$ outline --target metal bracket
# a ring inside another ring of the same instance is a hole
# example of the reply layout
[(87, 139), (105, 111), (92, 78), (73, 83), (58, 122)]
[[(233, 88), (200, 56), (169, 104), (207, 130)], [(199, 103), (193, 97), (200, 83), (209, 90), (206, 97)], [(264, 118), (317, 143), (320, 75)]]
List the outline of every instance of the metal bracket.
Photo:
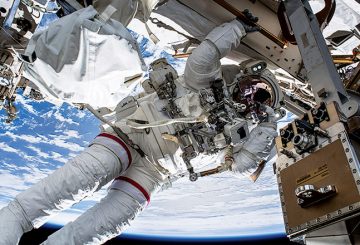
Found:
[(307, 0), (286, 0), (284, 3), (287, 15), (294, 33), (299, 50), (303, 59), (303, 62), (308, 75), (308, 79), (311, 84), (312, 89), (314, 93), (316, 102), (319, 104), (322, 102), (329, 103), (333, 101), (337, 102), (342, 111), (348, 118), (358, 112), (359, 106), (357, 102), (350, 99), (338, 74), (327, 46), (319, 26), (317, 19), (313, 13)]
[(336, 193), (336, 188), (334, 185), (330, 185), (317, 189), (312, 185), (304, 185), (296, 188), (295, 193), (298, 199), (297, 200), (298, 204), (303, 208), (305, 208), (313, 205), (317, 203), (325, 200), (335, 195)]

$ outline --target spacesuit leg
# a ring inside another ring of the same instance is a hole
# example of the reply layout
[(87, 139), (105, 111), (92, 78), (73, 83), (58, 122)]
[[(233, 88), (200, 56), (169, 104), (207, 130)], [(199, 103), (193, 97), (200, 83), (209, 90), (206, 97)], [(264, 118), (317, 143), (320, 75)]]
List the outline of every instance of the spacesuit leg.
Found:
[(163, 182), (163, 179), (160, 173), (144, 165), (145, 158), (138, 161), (132, 164), (124, 176), (118, 177), (111, 186), (108, 195), (101, 200), (98, 204), (88, 210), (73, 222), (70, 222), (61, 229), (50, 236), (44, 244), (58, 245), (63, 244), (71, 245), (78, 244), (101, 244), (118, 235), (128, 227), (130, 223), (149, 202), (151, 194), (159, 190)]
[(131, 157), (129, 150), (118, 138), (110, 134), (104, 133), (96, 137), (92, 145), (76, 157), (47, 177), (24, 192), (16, 196), (14, 200), (9, 203), (9, 205), (0, 210), (0, 232), (1, 236), (0, 243), (5, 245), (17, 244), (23, 233), (40, 226), (45, 223), (49, 216), (71, 206), (99, 189), (104, 185), (125, 171), (129, 165)]

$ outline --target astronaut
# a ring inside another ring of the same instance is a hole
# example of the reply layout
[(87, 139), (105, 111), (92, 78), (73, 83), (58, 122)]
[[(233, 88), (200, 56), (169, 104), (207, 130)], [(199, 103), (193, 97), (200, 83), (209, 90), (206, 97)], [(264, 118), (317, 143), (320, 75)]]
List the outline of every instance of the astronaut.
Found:
[[(44, 244), (100, 244), (120, 234), (149, 203), (154, 194), (168, 186), (174, 176), (183, 176), (183, 169), (194, 180), (199, 176), (192, 166), (200, 154), (224, 154), (231, 144), (233, 149), (228, 169), (237, 174), (251, 175), (259, 169), (261, 160), (266, 160), (273, 145), (273, 140), (276, 135), (276, 119), (274, 109), (279, 104), (271, 99), (273, 95), (264, 87), (259, 87), (259, 78), (250, 81), (250, 86), (242, 86), (239, 82), (243, 76), (240, 68), (231, 69), (223, 75), (220, 60), (239, 44), (243, 36), (255, 29), (236, 20), (213, 29), (187, 60), (184, 76), (178, 77), (176, 71), (163, 60), (153, 63), (150, 79), (142, 83), (147, 95), (137, 99), (135, 108), (130, 115), (124, 114), (122, 108), (127, 105), (117, 107), (117, 118), (113, 126), (105, 128), (94, 140), (86, 150), (44, 179), (19, 195), (0, 211), (0, 224), (1, 244), (17, 244), (23, 233), (27, 232), (44, 224), (49, 217), (90, 195), (112, 180), (108, 193), (102, 200), (79, 217), (48, 237)], [(191, 134), (194, 126), (199, 127), (198, 132), (204, 132), (203, 136)], [(226, 110), (233, 115), (223, 115)]]

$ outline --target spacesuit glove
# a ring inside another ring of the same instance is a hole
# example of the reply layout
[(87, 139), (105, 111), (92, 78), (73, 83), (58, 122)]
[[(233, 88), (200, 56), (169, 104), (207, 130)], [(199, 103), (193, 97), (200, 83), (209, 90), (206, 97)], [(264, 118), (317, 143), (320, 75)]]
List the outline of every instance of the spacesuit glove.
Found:
[(267, 122), (270, 123), (274, 124), (275, 125), (274, 127), (276, 128), (276, 121), (281, 118), (280, 117), (276, 115), (275, 110), (271, 107), (266, 105), (262, 105), (265, 107), (265, 111), (267, 114)]
[[(251, 12), (247, 9), (246, 9), (242, 12), (248, 21), (244, 21), (242, 18), (238, 17), (236, 18), (243, 26), (246, 32), (246, 33), (257, 32), (255, 31), (260, 31), (260, 27), (256, 25), (255, 24), (258, 20), (258, 17), (253, 16)], [(254, 23), (254, 24), (250, 24), (250, 23)]]
[(234, 173), (249, 176), (256, 171), (261, 160), (265, 160), (269, 156), (270, 152), (274, 145), (274, 138), (277, 136), (276, 125), (275, 123), (265, 122), (266, 123), (261, 123), (250, 132), (249, 138), (244, 144), (239, 146), (235, 146), (233, 153), (234, 162), (231, 167), (231, 171)]

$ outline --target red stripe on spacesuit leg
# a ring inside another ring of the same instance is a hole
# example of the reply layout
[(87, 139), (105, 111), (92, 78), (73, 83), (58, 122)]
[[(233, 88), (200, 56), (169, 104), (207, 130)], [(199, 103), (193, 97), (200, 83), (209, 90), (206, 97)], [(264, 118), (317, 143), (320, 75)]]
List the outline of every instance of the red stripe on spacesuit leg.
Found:
[(127, 182), (131, 184), (135, 187), (143, 194), (149, 204), (150, 202), (150, 196), (149, 194), (140, 184), (133, 180), (127, 177), (123, 176), (120, 176), (115, 179), (117, 180), (122, 180)]
[(122, 141), (117, 137), (113, 135), (106, 133), (102, 133), (97, 136), (99, 136), (106, 137), (111, 139), (115, 141), (121, 145), (126, 152), (127, 154), (129, 163), (127, 168), (129, 168), (129, 165), (130, 167), (132, 161), (132, 157), (130, 151), (125, 143)]

